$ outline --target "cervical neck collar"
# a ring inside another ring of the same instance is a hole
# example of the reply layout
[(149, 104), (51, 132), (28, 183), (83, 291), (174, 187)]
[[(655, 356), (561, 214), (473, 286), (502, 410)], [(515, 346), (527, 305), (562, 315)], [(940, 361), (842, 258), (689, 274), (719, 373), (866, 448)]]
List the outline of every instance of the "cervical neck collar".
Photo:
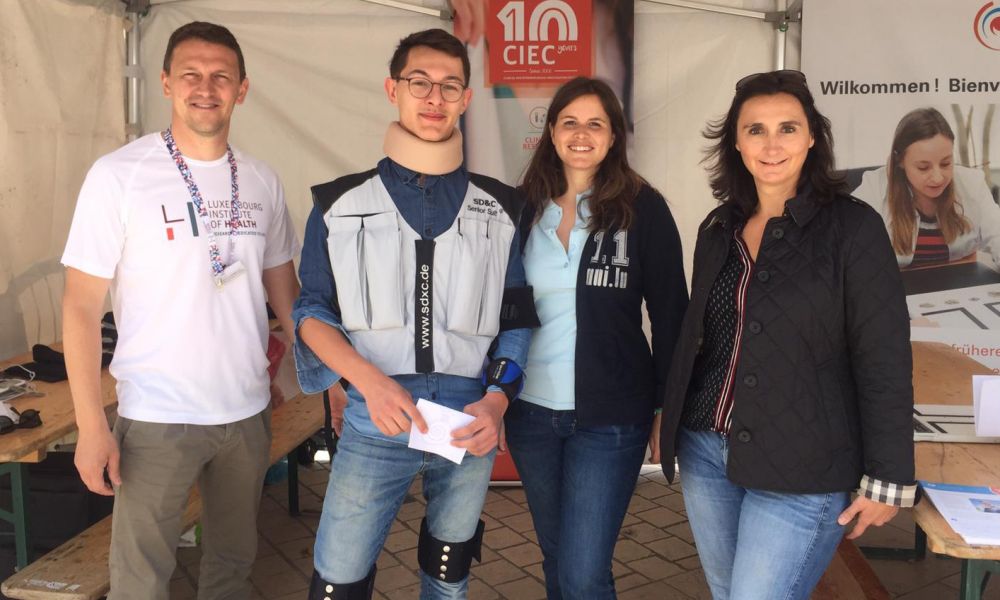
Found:
[(386, 132), (383, 148), (386, 155), (395, 162), (415, 172), (428, 175), (443, 175), (454, 171), (460, 167), (463, 161), (462, 133), (456, 128), (448, 139), (438, 142), (425, 141), (406, 130), (397, 122), (392, 122)]

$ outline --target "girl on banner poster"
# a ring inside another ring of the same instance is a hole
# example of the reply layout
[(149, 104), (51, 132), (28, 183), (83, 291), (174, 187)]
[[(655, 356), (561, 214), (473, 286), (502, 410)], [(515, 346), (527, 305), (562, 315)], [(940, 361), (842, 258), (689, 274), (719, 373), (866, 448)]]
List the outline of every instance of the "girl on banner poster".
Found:
[[(609, 84), (582, 76), (565, 84), (555, 93), (540, 142), (525, 173), (521, 190), (527, 200), (520, 227), (526, 276), (532, 288), (541, 326), (534, 332), (526, 364), (524, 390), (505, 415), (506, 441), (520, 475), (543, 556), (543, 568), (548, 600), (611, 600), (616, 598), (611, 557), (649, 445), (657, 462), (657, 411), (687, 298), (679, 234), (664, 198), (628, 166), (624, 112)], [(643, 331), (642, 306), (644, 302), (650, 323), (652, 350)]]
[(920, 108), (907, 113), (897, 125), (886, 166), (864, 173), (861, 184), (852, 194), (876, 208), (883, 217), (899, 264), (901, 268), (942, 264), (966, 258), (974, 259), (977, 252), (986, 254), (986, 263), (1000, 271), (1000, 209), (985, 182), (982, 171), (954, 164), (954, 135), (947, 121), (939, 111), (933, 108)]

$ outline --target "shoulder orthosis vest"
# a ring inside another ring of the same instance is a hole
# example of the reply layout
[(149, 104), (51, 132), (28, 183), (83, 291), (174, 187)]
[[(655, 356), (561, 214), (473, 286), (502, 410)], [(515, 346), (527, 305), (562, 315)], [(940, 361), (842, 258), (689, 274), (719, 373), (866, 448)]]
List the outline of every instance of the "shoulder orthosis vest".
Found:
[(471, 182), (453, 226), (433, 240), (425, 240), (405, 222), (377, 174), (341, 195), (323, 216), (329, 232), (327, 241), (342, 321), (357, 352), (388, 375), (434, 372), (478, 378), (489, 346), (499, 330), (500, 309), (510, 248), (516, 226), (493, 196)]

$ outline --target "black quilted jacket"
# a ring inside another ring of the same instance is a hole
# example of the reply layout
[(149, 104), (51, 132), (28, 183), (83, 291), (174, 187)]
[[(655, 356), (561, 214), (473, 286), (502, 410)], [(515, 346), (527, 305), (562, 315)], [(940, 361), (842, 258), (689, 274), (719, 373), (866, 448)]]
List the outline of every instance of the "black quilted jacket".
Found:
[[(742, 343), (739, 349), (727, 475), (730, 480), (745, 487), (799, 493), (823, 493), (857, 489), (863, 473), (886, 482), (913, 484), (914, 472), (912, 432), (912, 365), (907, 308), (899, 270), (881, 217), (867, 205), (844, 195), (824, 204), (806, 192), (787, 202), (785, 215), (767, 223), (747, 294)], [(661, 430), (662, 465), (669, 480), (673, 478), (676, 434), (692, 369), (701, 345), (705, 305), (713, 283), (725, 261), (733, 230), (741, 221), (730, 205), (722, 205), (710, 213), (700, 228), (695, 251), (691, 297), (667, 381)]]

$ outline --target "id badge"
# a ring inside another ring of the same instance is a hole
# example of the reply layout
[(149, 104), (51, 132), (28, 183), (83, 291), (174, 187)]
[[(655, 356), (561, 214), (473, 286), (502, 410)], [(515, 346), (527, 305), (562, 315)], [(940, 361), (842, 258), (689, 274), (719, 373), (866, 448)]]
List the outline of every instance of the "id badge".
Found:
[(221, 290), (224, 285), (238, 278), (244, 274), (246, 270), (240, 261), (238, 260), (226, 266), (221, 274), (215, 278), (217, 288)]

